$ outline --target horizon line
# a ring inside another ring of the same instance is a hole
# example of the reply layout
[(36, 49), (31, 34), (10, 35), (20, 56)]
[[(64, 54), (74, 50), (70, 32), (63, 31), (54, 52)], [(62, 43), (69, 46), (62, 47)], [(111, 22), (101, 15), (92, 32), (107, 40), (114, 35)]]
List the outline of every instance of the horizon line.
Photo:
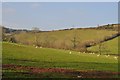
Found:
[[(38, 26), (37, 29), (38, 27), (40, 31), (55, 31), (67, 29), (75, 29), (84, 28), (82, 29), (87, 28), (94, 28), (100, 26), (104, 26), (109, 24), (104, 24), (100, 25), (99, 24), (95, 26), (90, 26), (86, 27), (88, 26), (80, 27), (75, 27), (77, 26), (66, 28), (57, 29), (47, 30), (41, 30)], [(12, 28), (7, 26), (1, 25), (0, 26), (1, 27), (3, 27), (15, 30), (32, 30), (32, 28), (33, 28), (35, 27), (31, 27), (31, 29), (23, 28)], [(110, 23), (109, 25), (113, 25), (118, 24), (120, 23)]]

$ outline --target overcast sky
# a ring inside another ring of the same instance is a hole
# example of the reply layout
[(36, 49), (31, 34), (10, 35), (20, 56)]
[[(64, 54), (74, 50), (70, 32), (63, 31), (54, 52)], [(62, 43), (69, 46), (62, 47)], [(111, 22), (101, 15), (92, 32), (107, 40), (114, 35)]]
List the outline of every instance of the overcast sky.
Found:
[(99, 25), (107, 24), (118, 23), (118, 3), (116, 2), (70, 2), (49, 2), (4, 2), (2, 5), (2, 14), (3, 12), (2, 18), (2, 22), (4, 26), (17, 29), (30, 29), (33, 27), (37, 27), (42, 30), (51, 30), (67, 28), (76, 27), (89, 27), (94, 26), (92, 27)]

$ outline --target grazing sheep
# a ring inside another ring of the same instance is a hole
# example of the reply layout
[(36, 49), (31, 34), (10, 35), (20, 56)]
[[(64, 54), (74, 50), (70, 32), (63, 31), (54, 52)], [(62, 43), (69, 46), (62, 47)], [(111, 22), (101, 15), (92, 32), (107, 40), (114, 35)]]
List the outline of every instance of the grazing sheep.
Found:
[(68, 53), (71, 54), (71, 51)]
[(37, 48), (38, 48), (38, 46), (34, 47)]
[(76, 77), (81, 78), (83, 76), (78, 76)]
[(114, 58), (117, 59), (116, 55)]
[(98, 53), (97, 57), (101, 56), (99, 55)]

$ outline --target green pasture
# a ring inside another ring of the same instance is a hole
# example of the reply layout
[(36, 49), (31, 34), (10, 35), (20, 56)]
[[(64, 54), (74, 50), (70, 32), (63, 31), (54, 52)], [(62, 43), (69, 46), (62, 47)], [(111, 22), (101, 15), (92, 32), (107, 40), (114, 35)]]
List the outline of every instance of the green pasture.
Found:
[[(118, 54), (118, 49), (119, 51), (118, 47), (119, 49), (118, 41), (120, 40), (118, 40), (120, 37), (116, 37), (118, 38), (115, 38), (111, 40), (101, 43), (101, 50), (102, 54)], [(99, 44), (94, 46), (93, 46), (87, 49), (90, 51), (97, 52), (99, 53), (100, 48), (99, 50)]]
[(3, 46), (3, 52), (2, 54), (3, 64), (12, 64), (26, 66), (32, 66), (44, 68), (64, 68), (68, 69), (83, 70), (89, 70), (112, 71), (117, 71), (118, 69), (118, 60), (114, 58), (116, 56), (112, 56), (106, 57), (106, 55), (102, 55), (98, 56), (98, 54), (93, 54), (77, 52), (73, 51), (57, 49), (47, 48), (36, 48), (32, 46), (28, 46), (19, 44), (3, 42), (2, 44)]

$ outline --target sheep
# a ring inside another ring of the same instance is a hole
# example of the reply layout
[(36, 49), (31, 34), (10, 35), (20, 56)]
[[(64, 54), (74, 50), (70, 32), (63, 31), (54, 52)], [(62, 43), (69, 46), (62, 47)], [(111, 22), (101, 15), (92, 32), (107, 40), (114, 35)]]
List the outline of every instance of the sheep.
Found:
[(83, 76), (78, 76), (76, 77), (81, 78)]
[(71, 51), (68, 53), (71, 54)]
[(97, 57), (101, 56), (99, 55), (98, 53)]
[(37, 48), (38, 48), (38, 46), (34, 47)]
[(40, 48), (42, 48), (41, 46)]
[(117, 56), (113, 57), (116, 59), (117, 59)]

